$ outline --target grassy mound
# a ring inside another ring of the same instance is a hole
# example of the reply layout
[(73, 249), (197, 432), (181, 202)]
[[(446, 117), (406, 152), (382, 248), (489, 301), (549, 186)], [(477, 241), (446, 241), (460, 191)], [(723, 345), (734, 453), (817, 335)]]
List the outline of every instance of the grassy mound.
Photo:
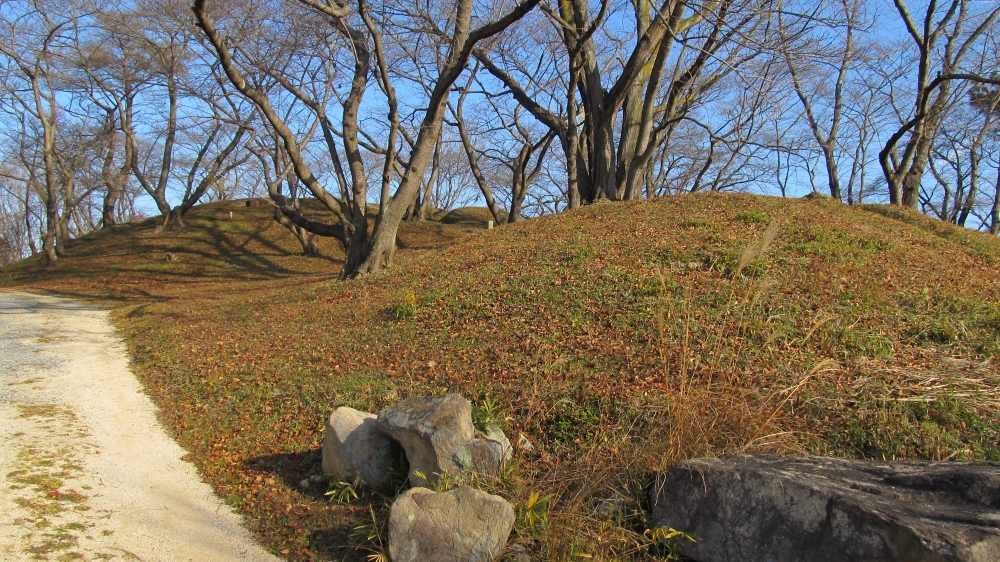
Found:
[(490, 221), (494, 221), (494, 217), (487, 207), (464, 207), (450, 211), (441, 218), (441, 222), (448, 224), (468, 224), (482, 228), (485, 228)]
[[(12, 281), (73, 293), (114, 294), (124, 299), (115, 315), (131, 349), (138, 374), (163, 410), (163, 418), (218, 492), (246, 515), (251, 526), (272, 548), (292, 559), (360, 559), (383, 547), (387, 494), (364, 490), (351, 502), (329, 502), (326, 485), (307, 481), (318, 472), (322, 421), (337, 404), (374, 412), (412, 394), (461, 392), (475, 402), (477, 422), (497, 421), (514, 439), (522, 435), (533, 443), (500, 478), (478, 480), (477, 485), (510, 497), (520, 513), (513, 541), (544, 559), (669, 560), (671, 545), (652, 540), (644, 497), (654, 473), (685, 457), (750, 452), (809, 453), (863, 458), (1000, 459), (1000, 372), (994, 362), (1000, 348), (1000, 240), (895, 208), (852, 208), (825, 200), (791, 200), (743, 195), (702, 194), (631, 203), (608, 203), (472, 234), (452, 243), (440, 222), (415, 225), (413, 232), (445, 249), (410, 252), (401, 237), (398, 265), (386, 273), (352, 283), (335, 282), (336, 264), (293, 256), (292, 239), (254, 238), (274, 227), (249, 226), (219, 242), (215, 237), (230, 208), (205, 206), (187, 231), (158, 237), (141, 225), (105, 233), (41, 276), (29, 266), (19, 266)], [(130, 246), (158, 248), (172, 240), (189, 252), (166, 273), (155, 250), (138, 252), (115, 272), (107, 271)], [(232, 246), (257, 256), (242, 266), (222, 250)]]
[[(0, 271), (0, 283), (26, 285), (93, 298), (150, 299), (188, 295), (195, 289), (212, 294), (216, 288), (226, 292), (229, 283), (242, 282), (268, 285), (279, 280), (308, 278), (335, 279), (343, 261), (343, 251), (338, 241), (328, 238), (316, 238), (322, 255), (314, 259), (302, 259), (300, 245), (288, 230), (273, 221), (273, 207), (266, 200), (262, 206), (248, 207), (245, 199), (197, 205), (185, 216), (185, 229), (161, 229), (162, 219), (157, 217), (96, 231), (71, 243), (67, 255), (51, 267), (43, 267), (39, 256), (23, 260)], [(469, 225), (446, 225), (439, 222), (403, 222), (396, 242), (404, 259), (410, 250), (430, 250), (450, 245), (479, 228)], [(306, 199), (301, 202), (304, 215), (318, 220), (333, 221), (333, 216), (317, 200)], [(377, 207), (369, 205), (369, 212), (377, 212)]]

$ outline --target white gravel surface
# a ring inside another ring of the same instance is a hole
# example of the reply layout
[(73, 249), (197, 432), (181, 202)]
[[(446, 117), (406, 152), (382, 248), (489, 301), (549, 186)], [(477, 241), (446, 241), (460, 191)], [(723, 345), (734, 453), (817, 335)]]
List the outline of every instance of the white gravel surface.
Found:
[(155, 408), (129, 370), (124, 346), (107, 320), (107, 312), (74, 301), (45, 295), (0, 292), (0, 560), (13, 562), (27, 560), (250, 561), (279, 561), (260, 547), (240, 524), (240, 519), (202, 482), (192, 465), (181, 458), (186, 453), (166, 435), (156, 418)]

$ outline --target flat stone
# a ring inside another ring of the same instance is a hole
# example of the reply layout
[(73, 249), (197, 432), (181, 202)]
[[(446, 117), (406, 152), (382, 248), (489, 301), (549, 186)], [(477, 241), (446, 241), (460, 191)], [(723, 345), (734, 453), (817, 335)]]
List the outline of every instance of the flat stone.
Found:
[(463, 469), (454, 459), (457, 451), (474, 438), (474, 429), (471, 417), (471, 404), (459, 394), (448, 394), (441, 396), (431, 396), (411, 397), (383, 410), (378, 414), (376, 426), (401, 444), (405, 451), (410, 468), (409, 482), (413, 486), (423, 486), (427, 484), (414, 473), (419, 471), (430, 480), (445, 472), (456, 473)]
[(911, 461), (875, 462), (815, 457), (790, 457), (771, 455), (752, 455), (721, 459), (701, 458), (681, 462), (659, 478), (651, 493), (655, 525), (675, 529), (700, 537), (696, 543), (679, 542), (681, 553), (700, 562), (733, 562), (751, 560), (774, 562), (920, 561), (997, 562), (1000, 558), (1000, 463), (938, 462)]
[(332, 412), (326, 424), (326, 433), (322, 447), (322, 468), (324, 473), (334, 475), (343, 481), (352, 482), (359, 478), (370, 486), (378, 486), (384, 483), (387, 475), (394, 470), (400, 470), (402, 452), (399, 445), (387, 435), (376, 428), (376, 415), (346, 407), (339, 407)]
[(470, 487), (461, 487), (442, 494), (418, 487), (409, 490), (396, 499), (390, 510), (389, 529), (389, 554), (392, 562), (490, 562), (502, 553), (515, 521), (515, 514), (512, 505), (502, 498)]

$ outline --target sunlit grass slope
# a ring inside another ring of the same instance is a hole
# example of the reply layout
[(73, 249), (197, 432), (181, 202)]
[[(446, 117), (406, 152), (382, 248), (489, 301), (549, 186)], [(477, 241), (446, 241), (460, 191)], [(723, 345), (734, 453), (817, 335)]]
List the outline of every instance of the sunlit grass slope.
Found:
[[(521, 518), (512, 540), (544, 559), (666, 559), (670, 549), (650, 542), (643, 496), (653, 473), (684, 457), (749, 452), (811, 453), (863, 458), (1000, 459), (1000, 368), (1000, 240), (890, 207), (847, 207), (825, 199), (797, 200), (709, 193), (632, 203), (608, 203), (486, 231), (431, 222), (401, 233), (398, 264), (385, 273), (356, 282), (336, 282), (338, 254), (328, 242), (322, 249), (331, 259), (299, 258), (294, 240), (264, 212), (223, 204), (200, 207), (184, 231), (155, 234), (151, 225), (128, 226), (83, 241), (50, 273), (28, 264), (0, 274), (0, 281), (72, 293), (118, 296), (116, 318), (131, 347), (137, 372), (163, 410), (163, 418), (218, 492), (243, 511), (269, 546), (293, 559), (362, 559), (381, 543), (350, 532), (385, 515), (385, 496), (370, 492), (349, 504), (328, 502), (325, 486), (299, 484), (318, 470), (322, 420), (337, 405), (375, 412), (411, 394), (461, 392), (476, 403), (478, 420), (494, 419), (514, 438), (522, 434), (534, 444), (500, 479), (477, 484), (510, 497), (523, 513), (533, 493), (553, 496), (543, 525)], [(179, 253), (180, 261), (164, 262), (166, 251)]]

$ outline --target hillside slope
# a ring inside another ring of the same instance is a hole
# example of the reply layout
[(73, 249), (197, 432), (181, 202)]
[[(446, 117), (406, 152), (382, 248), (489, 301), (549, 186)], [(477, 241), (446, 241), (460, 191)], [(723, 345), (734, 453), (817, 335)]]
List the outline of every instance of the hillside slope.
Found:
[[(514, 540), (544, 559), (564, 559), (581, 552), (599, 559), (662, 559), (669, 554), (644, 538), (643, 490), (654, 472), (684, 457), (765, 451), (875, 458), (1000, 459), (1000, 275), (1000, 240), (891, 207), (848, 207), (824, 199), (794, 200), (733, 194), (698, 194), (631, 203), (608, 203), (445, 240), (440, 222), (416, 227), (443, 249), (401, 253), (395, 269), (348, 284), (336, 281), (336, 262), (295, 257), (292, 237), (262, 236), (277, 225), (226, 232), (229, 207), (205, 207), (187, 230), (158, 237), (142, 225), (113, 231), (80, 243), (55, 271), (40, 274), (28, 264), (0, 274), (0, 282), (122, 299), (115, 314), (133, 352), (136, 369), (179, 439), (220, 494), (239, 507), (268, 544), (293, 559), (360, 559), (379, 543), (350, 538), (351, 530), (382, 511), (384, 497), (369, 492), (351, 504), (329, 504), (318, 486), (298, 486), (318, 469), (322, 419), (337, 404), (374, 412), (412, 394), (461, 391), (477, 404), (477, 420), (496, 419), (511, 436), (522, 434), (535, 444), (500, 481), (479, 484), (503, 492), (524, 510), (532, 493), (554, 494), (546, 525), (519, 524)], [(595, 507), (612, 498), (622, 509), (613, 517), (595, 515)], [(178, 263), (162, 261), (168, 246), (186, 253)], [(130, 252), (119, 268), (114, 256)]]
[[(99, 230), (72, 242), (67, 255), (50, 267), (42, 267), (39, 256), (23, 260), (0, 271), (0, 283), (26, 284), (98, 298), (158, 298), (175, 291), (188, 294), (193, 287), (210, 292), (221, 283), (242, 282), (265, 283), (293, 278), (300, 280), (314, 275), (325, 279), (338, 273), (343, 260), (343, 252), (338, 242), (329, 238), (316, 238), (322, 255), (315, 259), (302, 258), (300, 245), (289, 231), (275, 222), (271, 204), (249, 208), (245, 199), (196, 205), (185, 217), (186, 229), (159, 229), (162, 219), (154, 217), (132, 224), (117, 225), (108, 230)], [(445, 224), (435, 221), (404, 223), (397, 236), (401, 257), (449, 245), (473, 232), (484, 229), (486, 225), (471, 220), (460, 224)], [(335, 219), (317, 200), (303, 200), (303, 214), (314, 219), (330, 221)]]

